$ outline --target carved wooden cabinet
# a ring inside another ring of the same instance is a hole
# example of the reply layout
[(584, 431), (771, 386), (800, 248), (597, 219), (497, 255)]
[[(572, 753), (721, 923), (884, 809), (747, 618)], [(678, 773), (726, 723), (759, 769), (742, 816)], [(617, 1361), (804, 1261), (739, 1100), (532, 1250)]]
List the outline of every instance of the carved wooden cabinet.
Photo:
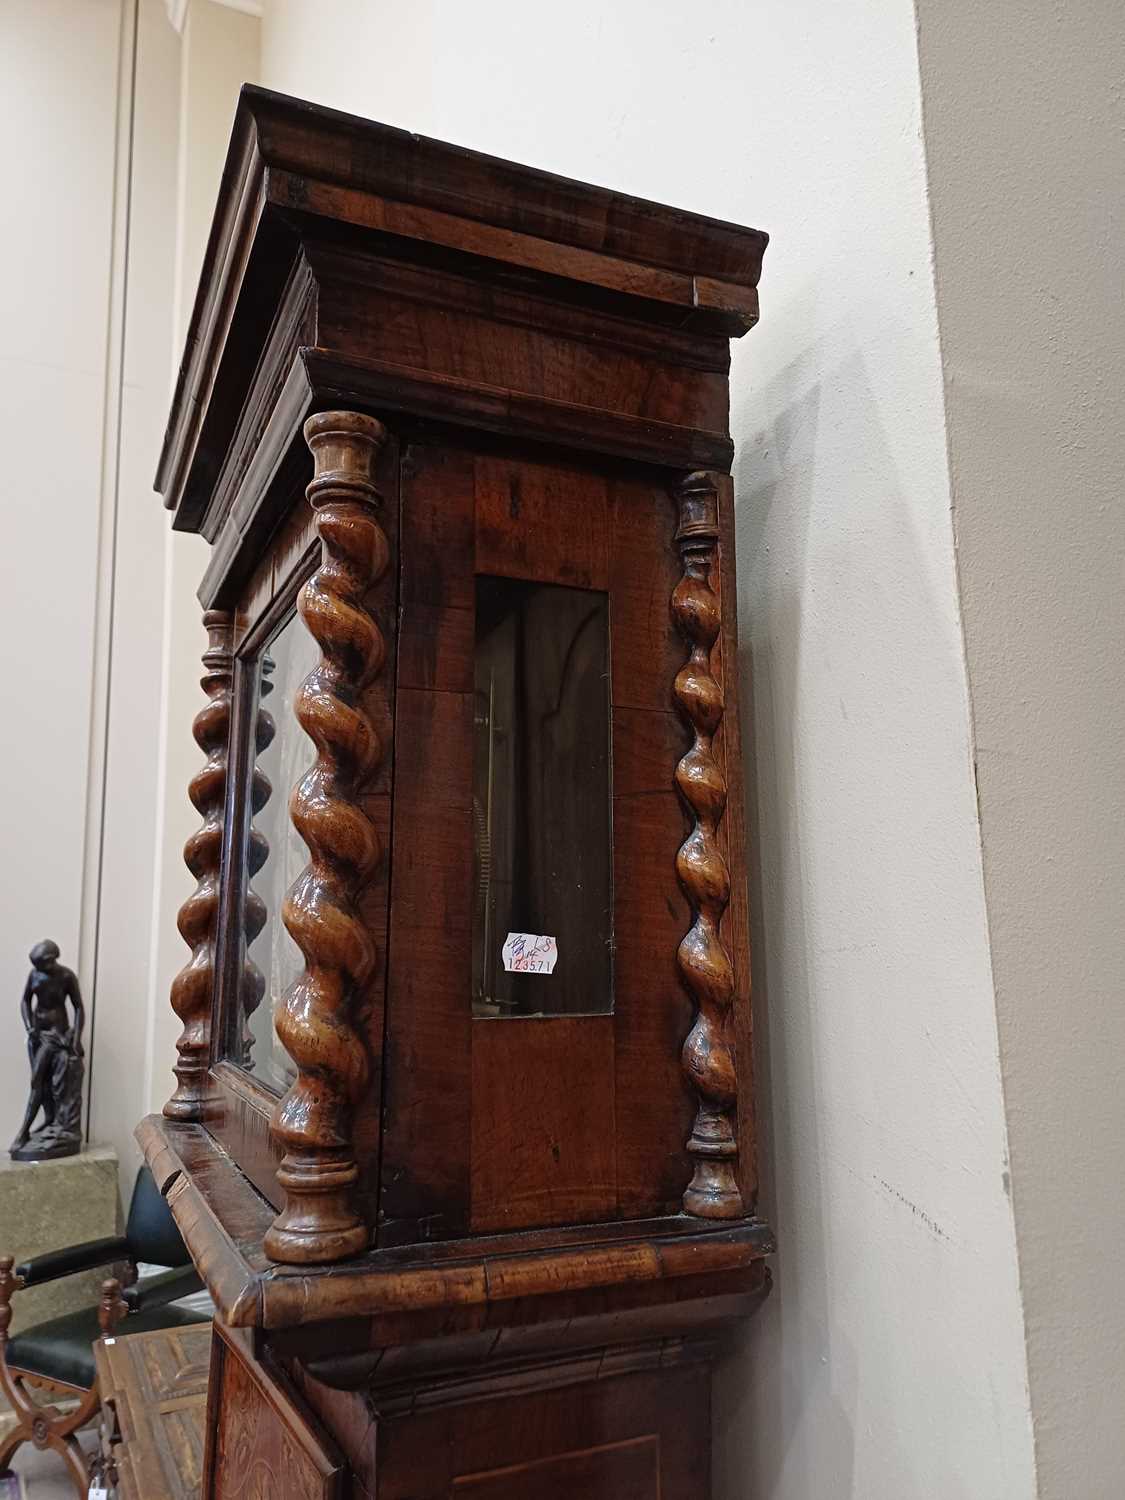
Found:
[(173, 1098), (138, 1134), (218, 1306), (204, 1495), (431, 1497), (702, 1497), (709, 1493), (709, 1379), (714, 1337), (765, 1294), (771, 1232), (757, 1219), (728, 405), (729, 341), (754, 325), (765, 234), (558, 178), (250, 88), (243, 90), (157, 480), (177, 530), (202, 532), (212, 547), (199, 591), (208, 638), (195, 734), (204, 760), (189, 792), (203, 822), (184, 853), (197, 885), (179, 919), (191, 955), (171, 994), (182, 1027)]
[(107, 1490), (118, 1500), (196, 1500), (200, 1492), (212, 1336), (210, 1324), (204, 1323), (100, 1339), (93, 1346), (101, 1406), (99, 1447), (92, 1465), (92, 1490)]

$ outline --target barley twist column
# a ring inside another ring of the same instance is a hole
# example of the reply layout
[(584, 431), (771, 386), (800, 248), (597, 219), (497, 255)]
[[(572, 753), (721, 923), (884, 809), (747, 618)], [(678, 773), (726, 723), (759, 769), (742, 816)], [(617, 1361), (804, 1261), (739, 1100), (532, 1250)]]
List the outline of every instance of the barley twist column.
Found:
[(269, 680), (275, 664), (267, 653), (261, 656), (254, 744), (255, 763), (252, 771), (250, 797), (250, 824), (247, 837), (246, 860), (246, 893), (244, 903), (244, 953), (240, 983), (239, 1004), (242, 1031), (241, 1042), (242, 1066), (252, 1072), (255, 1061), (253, 1053), (254, 1037), (251, 1027), (251, 1018), (261, 1002), (265, 989), (265, 977), (248, 951), (265, 926), (267, 912), (265, 904), (250, 883), (265, 865), (270, 852), (268, 839), (255, 825), (253, 821), (269, 801), (273, 790), (270, 780), (256, 763), (274, 739), (276, 731), (275, 719), (263, 704), (275, 685)]
[(362, 706), (362, 693), (380, 671), (385, 653), (383, 637), (363, 601), (388, 564), (388, 545), (377, 516), (373, 466), (386, 431), (373, 419), (356, 413), (330, 412), (309, 418), (304, 433), (314, 459), (314, 477), (307, 490), (322, 545), (321, 565), (299, 595), (299, 613), (321, 649), (320, 661), (301, 686), (294, 705), (297, 718), (316, 746), (316, 762), (293, 791), (289, 811), (310, 852), (310, 861), (285, 900), (283, 921), (305, 957), (305, 969), (286, 995), (276, 1020), (277, 1033), (296, 1066), (298, 1077), (275, 1111), (271, 1132), (286, 1152), (277, 1174), (287, 1202), (265, 1238), (265, 1250), (274, 1261), (299, 1264), (333, 1261), (365, 1249), (369, 1233), (354, 1205), (352, 1190), (358, 1176), (351, 1135), (352, 1111), (367, 1078), (368, 1058), (352, 1017), (356, 1000), (373, 971), (377, 953), (356, 904), (381, 855), (376, 830), (360, 805), (360, 795), (382, 755), (376, 732)]
[(676, 954), (683, 981), (698, 1010), (682, 1052), (683, 1068), (700, 1101), (688, 1147), (695, 1171), (683, 1201), (687, 1214), (712, 1219), (737, 1218), (745, 1212), (737, 1182), (736, 1081), (732, 1007), (735, 977), (719, 932), (729, 899), (731, 878), (716, 835), (726, 807), (727, 784), (712, 747), (724, 710), (723, 688), (711, 671), (711, 657), (721, 629), (721, 605), (708, 580), (718, 555), (718, 490), (708, 473), (687, 475), (676, 491), (680, 519), (676, 537), (684, 572), (671, 597), (672, 618), (689, 647), (690, 656), (675, 678), (674, 697), (694, 739), (675, 769), (675, 783), (694, 823), (676, 858), (677, 877), (692, 909), (693, 921)]
[(233, 665), (232, 644), (233, 617), (228, 612), (211, 610), (202, 616), (209, 642), (202, 659), (205, 672), (200, 682), (209, 700), (193, 721), (193, 735), (207, 760), (189, 784), (189, 798), (203, 818), (202, 826), (185, 842), (184, 860), (198, 884), (178, 913), (178, 929), (192, 951), (188, 962), (171, 986), (171, 1005), (184, 1026), (177, 1044), (176, 1089), (164, 1107), (164, 1116), (178, 1121), (198, 1121), (203, 1118), (209, 1067), (211, 1009), (216, 959), (215, 946), (227, 776), (228, 742), (231, 713)]

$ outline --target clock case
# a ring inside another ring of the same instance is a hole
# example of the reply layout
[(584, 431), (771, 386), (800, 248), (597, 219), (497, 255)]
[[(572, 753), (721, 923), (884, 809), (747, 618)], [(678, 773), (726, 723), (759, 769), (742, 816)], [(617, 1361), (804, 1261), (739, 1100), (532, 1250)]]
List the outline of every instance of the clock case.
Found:
[[(709, 1493), (709, 1372), (717, 1334), (766, 1294), (772, 1233), (757, 1216), (728, 395), (729, 341), (754, 326), (765, 234), (591, 187), (248, 87), (242, 92), (157, 478), (175, 529), (203, 534), (211, 553), (198, 591), (208, 638), (196, 736), (205, 760), (190, 789), (203, 823), (184, 853), (198, 884), (179, 920), (192, 954), (171, 995), (182, 1025), (173, 1098), (137, 1135), (218, 1308), (204, 1494), (235, 1494), (249, 1462), (300, 1467), (304, 1494), (445, 1495)], [(473, 731), (474, 589), (481, 576), (591, 590), (608, 601), (613, 987), (589, 1013), (482, 1020), (470, 1004), (474, 917)], [(255, 932), (281, 914), (305, 961), (276, 1016), (296, 1077), (283, 1095), (254, 1074), (244, 1038), (265, 984), (247, 953)], [(265, 860), (254, 825), (265, 798), (289, 795), (311, 862), (279, 913), (266, 912), (253, 883)], [(320, 660), (293, 703), (265, 702), (253, 685), (263, 649), (299, 599)], [(292, 713), (312, 736), (312, 771), (295, 787), (264, 788), (257, 763), (270, 721)]]

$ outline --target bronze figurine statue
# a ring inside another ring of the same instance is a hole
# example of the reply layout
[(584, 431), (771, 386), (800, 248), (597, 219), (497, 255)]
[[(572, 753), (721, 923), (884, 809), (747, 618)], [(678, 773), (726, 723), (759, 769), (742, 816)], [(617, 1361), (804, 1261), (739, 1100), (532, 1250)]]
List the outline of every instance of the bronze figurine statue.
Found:
[[(84, 1062), (82, 1042), (85, 1014), (80, 988), (74, 972), (58, 962), (60, 948), (52, 940), (37, 943), (29, 955), (32, 965), (21, 1001), (21, 1015), (26, 1031), (31, 1074), (30, 1096), (21, 1128), (9, 1152), (13, 1160), (41, 1160), (78, 1154), (82, 1144), (81, 1115)], [(33, 1132), (31, 1126), (42, 1109), (43, 1123)], [(74, 1009), (73, 1025), (68, 1017), (67, 1000)]]

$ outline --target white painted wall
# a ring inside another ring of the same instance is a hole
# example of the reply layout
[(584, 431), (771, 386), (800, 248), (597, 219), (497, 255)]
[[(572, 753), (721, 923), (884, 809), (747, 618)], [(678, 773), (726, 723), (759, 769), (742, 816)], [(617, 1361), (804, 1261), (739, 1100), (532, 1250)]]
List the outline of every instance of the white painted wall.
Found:
[(1125, 9), (1111, 4), (1050, 7), (1024, 0), (1001, 7), (950, 0), (920, 0), (921, 55), (961, 586), (974, 717), (983, 840), (1041, 1492), (1045, 1500), (1107, 1500), (1125, 1491), (1125, 1308), (1119, 1287), (1125, 1196), (1120, 1184), (1125, 1098), (1120, 1079), (1125, 1040), (1125, 697), (1122, 691), (1125, 432), (1125, 277), (1121, 261), (1125, 219)]
[(0, 551), (0, 667), (6, 699), (0, 747), (0, 844), (3, 854), (0, 948), (3, 1040), (0, 1044), (0, 1149), (14, 1136), (28, 1096), (27, 1056), (19, 1038), (18, 1003), (28, 969), (27, 952), (35, 941), (52, 936), (92, 999), (93, 947), (82, 935), (88, 786), (99, 803), (93, 685), (96, 671), (95, 630), (101, 581), (96, 561), (107, 508), (103, 503), (104, 420), (109, 358), (120, 14), (119, 0), (5, 0), (0, 16), (0, 136), (5, 142), (5, 189), (0, 200), (0, 284), (4, 289), (4, 337), (0, 345), (0, 439), (6, 459), (4, 541)]
[[(117, 253), (124, 264), (125, 213), (128, 209), (127, 264), (113, 306), (112, 327), (122, 378), (107, 398), (107, 450), (117, 467), (115, 511), (100, 566), (108, 619), (108, 669), (104, 686), (104, 805), (91, 803), (91, 816), (104, 811), (103, 835), (98, 848), (100, 871), (89, 869), (87, 887), (96, 908), (96, 1016), (90, 1072), (90, 1138), (114, 1144), (119, 1156), (122, 1194), (127, 1199), (140, 1157), (132, 1132), (147, 1108), (148, 1041), (154, 1009), (167, 1012), (167, 996), (154, 993), (150, 971), (153, 865), (158, 835), (161, 633), (166, 594), (162, 562), (167, 519), (151, 487), (168, 405), (173, 332), (170, 305), (176, 249), (175, 165), (178, 128), (179, 41), (168, 23), (163, 0), (141, 0), (135, 11), (136, 57), (129, 53), (121, 98)], [(122, 7), (131, 39), (135, 17), (131, 0)], [(113, 427), (120, 402), (120, 434)]]
[(733, 1500), (1025, 1499), (1035, 1490), (1013, 1222), (1003, 1183), (1007, 1163), (954, 562), (913, 14), (909, 0), (832, 8), (804, 0), (576, 3), (551, 10), (498, 0), (467, 7), (431, 0), (396, 7), (351, 0), (266, 0), (261, 73), (266, 84), (508, 157), (770, 229), (760, 326), (736, 349), (733, 392), (744, 652), (754, 677), (753, 801), (761, 842), (761, 887), (754, 892), (764, 1148), (773, 1179), (767, 1206), (782, 1236), (775, 1293), (723, 1377), (718, 1400), (719, 1493)]
[(5, 340), (0, 350), (0, 421), (11, 481), (0, 567), (0, 665), (12, 699), (0, 747), (5, 899), (0, 907), (0, 972), (10, 997), (7, 1039), (0, 1047), (0, 1147), (14, 1134), (27, 1097), (26, 1053), (18, 1043), (17, 1007), (32, 942), (51, 934), (79, 974), (91, 1013), (87, 1041), (90, 1135), (118, 1149), (124, 1197), (139, 1159), (132, 1132), (141, 1116), (168, 1098), (178, 1024), (168, 1005), (169, 982), (188, 954), (175, 926), (176, 910), (193, 883), (182, 862), (182, 841), (198, 821), (185, 790), (202, 759), (189, 730), (199, 704), (200, 610), (194, 594), (207, 548), (195, 538), (178, 537), (172, 551), (168, 519), (151, 485), (239, 85), (256, 71), (258, 21), (207, 0), (192, 0), (180, 41), (163, 0), (5, 0), (0, 10), (0, 132), (12, 143), (0, 231), (0, 285), (5, 286)]
[[(148, 497), (161, 529), (161, 566), (165, 589), (157, 759), (160, 776), (154, 876), (151, 882), (151, 1005), (144, 1095), (136, 1117), (160, 1110), (173, 1089), (172, 1067), (180, 1024), (167, 1001), (172, 981), (190, 954), (175, 925), (179, 906), (195, 886), (181, 855), (185, 840), (200, 824), (187, 796), (187, 785), (204, 760), (191, 732), (192, 721), (206, 699), (199, 685), (205, 638), (196, 591), (209, 556), (209, 545), (199, 536), (172, 532), (169, 517), (156, 494)], [(181, 358), (240, 86), (258, 77), (260, 23), (257, 18), (209, 0), (187, 0), (179, 51), (179, 110), (178, 149), (172, 178), (176, 196), (176, 265), (165, 308), (175, 366)], [(160, 428), (161, 436), (172, 394), (169, 378)]]

